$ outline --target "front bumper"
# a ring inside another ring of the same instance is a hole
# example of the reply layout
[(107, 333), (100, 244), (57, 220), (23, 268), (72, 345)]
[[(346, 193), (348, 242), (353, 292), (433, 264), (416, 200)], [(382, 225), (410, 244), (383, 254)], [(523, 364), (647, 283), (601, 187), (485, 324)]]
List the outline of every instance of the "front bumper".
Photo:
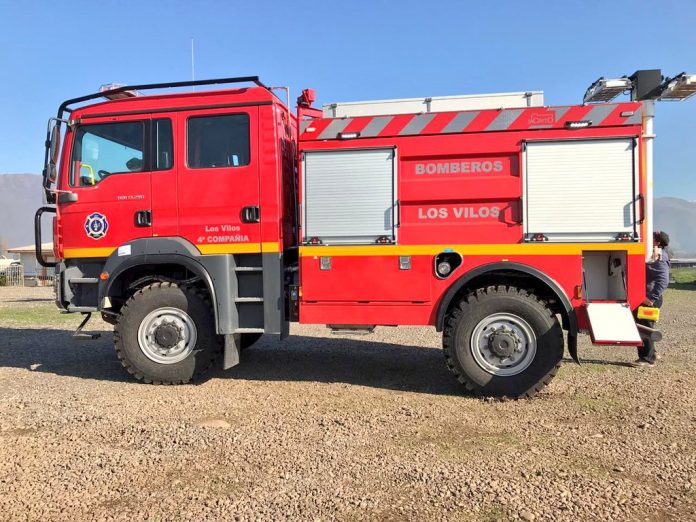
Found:
[(58, 263), (55, 268), (55, 286), (56, 304), (59, 309), (69, 312), (93, 312), (98, 311), (98, 274), (102, 271), (103, 264), (90, 261), (69, 260)]
[(64, 263), (60, 262), (55, 267), (54, 278), (53, 282), (55, 299), (56, 306), (60, 309), (65, 311), (67, 310), (66, 305), (64, 301), (63, 294), (64, 296), (63, 287), (64, 273), (65, 267)]

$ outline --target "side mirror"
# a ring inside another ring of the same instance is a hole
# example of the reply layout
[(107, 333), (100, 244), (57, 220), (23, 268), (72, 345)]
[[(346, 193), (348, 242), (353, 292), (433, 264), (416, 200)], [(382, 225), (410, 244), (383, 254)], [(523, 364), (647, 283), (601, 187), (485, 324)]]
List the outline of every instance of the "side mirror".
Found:
[(61, 137), (60, 128), (60, 123), (58, 123), (51, 129), (50, 146), (50, 163), (57, 164), (60, 147), (60, 141)]
[(57, 165), (60, 148), (60, 142), (61, 136), (59, 124), (58, 122), (51, 130), (50, 140), (49, 159), (47, 167), (47, 176), (51, 183), (56, 182), (57, 174)]
[(56, 182), (57, 176), (57, 168), (55, 164), (53, 163), (49, 163), (47, 167), (47, 174), (48, 180), (52, 183)]
[(60, 124), (58, 123), (53, 127), (51, 131), (50, 144), (50, 163), (57, 164), (59, 151), (61, 135), (60, 130)]

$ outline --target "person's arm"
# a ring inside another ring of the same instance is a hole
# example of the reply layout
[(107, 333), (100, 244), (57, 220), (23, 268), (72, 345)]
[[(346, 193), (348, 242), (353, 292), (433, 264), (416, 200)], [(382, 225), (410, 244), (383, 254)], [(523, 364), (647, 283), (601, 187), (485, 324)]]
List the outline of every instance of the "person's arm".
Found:
[(648, 267), (648, 273), (653, 283), (645, 299), (650, 302), (651, 306), (664, 292), (667, 288), (669, 283), (669, 266), (666, 262), (661, 260), (654, 263), (653, 265)]

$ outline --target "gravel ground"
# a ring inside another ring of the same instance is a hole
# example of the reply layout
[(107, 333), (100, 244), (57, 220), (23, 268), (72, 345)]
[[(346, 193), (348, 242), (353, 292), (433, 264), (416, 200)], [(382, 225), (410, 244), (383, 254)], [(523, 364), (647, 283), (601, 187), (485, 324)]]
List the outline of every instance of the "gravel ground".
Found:
[(156, 387), (131, 382), (115, 357), (107, 324), (96, 321), (92, 328), (105, 332), (96, 342), (75, 342), (69, 337), (80, 318), (59, 315), (51, 303), (50, 289), (0, 289), (0, 520), (527, 520), (696, 520), (696, 293), (690, 290), (669, 290), (660, 326), (665, 333), (659, 364), (653, 369), (631, 369), (624, 364), (636, 356), (627, 348), (594, 348), (583, 338), (580, 348), (585, 364), (566, 363), (552, 385), (532, 400), (497, 402), (468, 397), (446, 369), (437, 332), (426, 328), (379, 328), (372, 336), (355, 339), (331, 336), (323, 326), (294, 326), (292, 338), (282, 343), (266, 338), (246, 352), (241, 366), (226, 372), (218, 371), (202, 383), (177, 387)]

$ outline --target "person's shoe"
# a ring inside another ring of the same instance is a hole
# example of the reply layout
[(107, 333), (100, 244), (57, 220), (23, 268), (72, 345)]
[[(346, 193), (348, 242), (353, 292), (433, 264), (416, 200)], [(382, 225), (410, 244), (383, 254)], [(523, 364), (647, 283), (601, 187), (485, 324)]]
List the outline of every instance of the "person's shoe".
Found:
[(637, 368), (650, 368), (654, 367), (655, 363), (642, 358), (639, 358), (638, 360), (632, 363), (631, 364), (632, 367)]

